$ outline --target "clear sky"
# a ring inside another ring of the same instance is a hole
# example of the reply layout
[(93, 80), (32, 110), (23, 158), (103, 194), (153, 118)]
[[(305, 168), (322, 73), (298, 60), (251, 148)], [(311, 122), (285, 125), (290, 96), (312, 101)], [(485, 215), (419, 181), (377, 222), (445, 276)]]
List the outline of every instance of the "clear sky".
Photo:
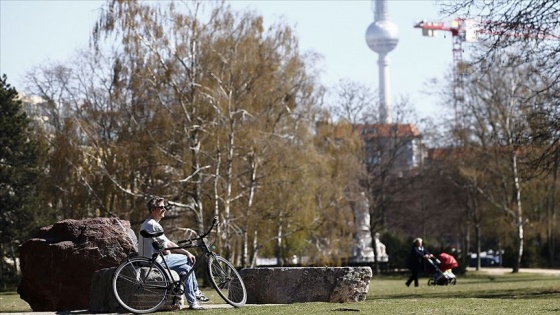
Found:
[[(228, 0), (234, 9), (251, 9), (263, 15), (267, 24), (282, 18), (296, 29), (302, 51), (312, 50), (321, 54), (324, 58), (320, 64), (323, 71), (323, 82), (329, 86), (342, 78), (360, 82), (378, 89), (377, 54), (370, 50), (365, 41), (365, 31), (374, 19), (371, 0)], [(8, 75), (8, 82), (21, 91), (20, 85), (26, 72), (46, 61), (63, 61), (69, 58), (76, 50), (87, 46), (92, 27), (104, 1), (90, 0), (0, 0), (0, 73)], [(423, 37), (420, 29), (413, 28), (414, 22), (421, 20), (448, 21), (449, 19), (438, 15), (438, 9), (433, 0), (388, 0), (389, 19), (399, 27), (399, 43), (389, 55), (391, 92), (393, 103), (401, 96), (407, 96), (422, 116), (431, 116), (442, 110), (438, 100), (431, 91), (425, 91), (425, 83), (432, 78), (442, 79), (452, 64), (452, 40), (449, 34), (440, 33), (437, 38)]]

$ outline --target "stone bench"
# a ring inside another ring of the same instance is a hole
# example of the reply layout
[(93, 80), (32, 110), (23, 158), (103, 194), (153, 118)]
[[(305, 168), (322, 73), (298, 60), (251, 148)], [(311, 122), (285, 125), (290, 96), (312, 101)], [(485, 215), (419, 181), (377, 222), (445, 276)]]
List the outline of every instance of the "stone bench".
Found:
[(370, 267), (276, 267), (272, 268), (246, 268), (239, 271), (247, 289), (247, 304), (284, 304), (310, 302), (321, 302), (344, 303), (365, 301), (369, 286), (369, 282), (372, 276), (372, 271)]
[[(129, 312), (122, 308), (116, 300), (113, 293), (112, 286), (112, 277), (117, 267), (112, 267), (98, 270), (93, 274), (91, 282), (91, 287), (88, 311), (95, 313), (118, 313)], [(165, 303), (161, 310), (169, 309), (168, 310), (172, 309), (173, 298), (168, 298)], [(171, 272), (174, 279), (179, 279), (178, 274), (172, 270)], [(179, 305), (182, 309), (184, 305), (184, 296), (182, 296)], [(145, 300), (148, 297), (138, 297)]]

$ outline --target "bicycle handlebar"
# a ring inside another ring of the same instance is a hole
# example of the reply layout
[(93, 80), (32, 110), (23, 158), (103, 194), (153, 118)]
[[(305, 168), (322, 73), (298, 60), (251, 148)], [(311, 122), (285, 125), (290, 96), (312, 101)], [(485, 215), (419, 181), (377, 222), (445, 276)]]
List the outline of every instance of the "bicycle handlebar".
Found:
[(215, 216), (211, 225), (207, 232), (204, 233), (195, 238), (178, 241), (177, 245), (186, 244), (191, 244), (195, 241), (204, 239), (212, 230), (215, 226), (218, 221), (218, 217), (216, 216)]

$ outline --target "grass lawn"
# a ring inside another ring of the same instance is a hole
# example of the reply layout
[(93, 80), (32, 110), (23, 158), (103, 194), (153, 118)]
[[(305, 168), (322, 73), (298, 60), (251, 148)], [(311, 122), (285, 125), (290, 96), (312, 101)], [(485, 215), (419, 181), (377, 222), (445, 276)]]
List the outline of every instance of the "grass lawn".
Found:
[[(371, 280), (369, 293), (365, 302), (346, 304), (320, 303), (300, 303), (296, 304), (267, 306), (251, 305), (237, 309), (206, 309), (203, 314), (254, 314), (258, 315), (279, 314), (345, 314), (359, 312), (370, 314), (451, 314), (455, 315), (466, 314), (505, 314), (509, 315), (518, 314), (560, 314), (560, 276), (553, 276), (521, 273), (492, 276), (470, 272), (468, 276), (459, 276), (456, 286), (427, 286), (427, 278), (422, 278), (419, 288), (405, 286), (403, 277), (375, 277)], [(31, 311), (28, 305), (20, 299), (18, 294), (13, 293), (0, 293), (0, 312), (26, 312)], [(216, 293), (209, 289), (204, 289), (212, 301), (222, 303)], [(188, 310), (184, 310), (176, 313), (193, 312)], [(170, 314), (173, 312), (165, 312), (161, 314)]]

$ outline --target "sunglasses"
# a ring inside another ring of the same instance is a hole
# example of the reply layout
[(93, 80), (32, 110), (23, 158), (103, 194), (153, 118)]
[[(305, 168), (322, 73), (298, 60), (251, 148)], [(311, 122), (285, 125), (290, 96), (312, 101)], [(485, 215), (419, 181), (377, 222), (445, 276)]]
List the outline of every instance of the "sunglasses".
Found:
[(166, 205), (164, 206), (156, 206), (152, 209), (170, 210), (171, 208), (171, 206), (170, 205)]

